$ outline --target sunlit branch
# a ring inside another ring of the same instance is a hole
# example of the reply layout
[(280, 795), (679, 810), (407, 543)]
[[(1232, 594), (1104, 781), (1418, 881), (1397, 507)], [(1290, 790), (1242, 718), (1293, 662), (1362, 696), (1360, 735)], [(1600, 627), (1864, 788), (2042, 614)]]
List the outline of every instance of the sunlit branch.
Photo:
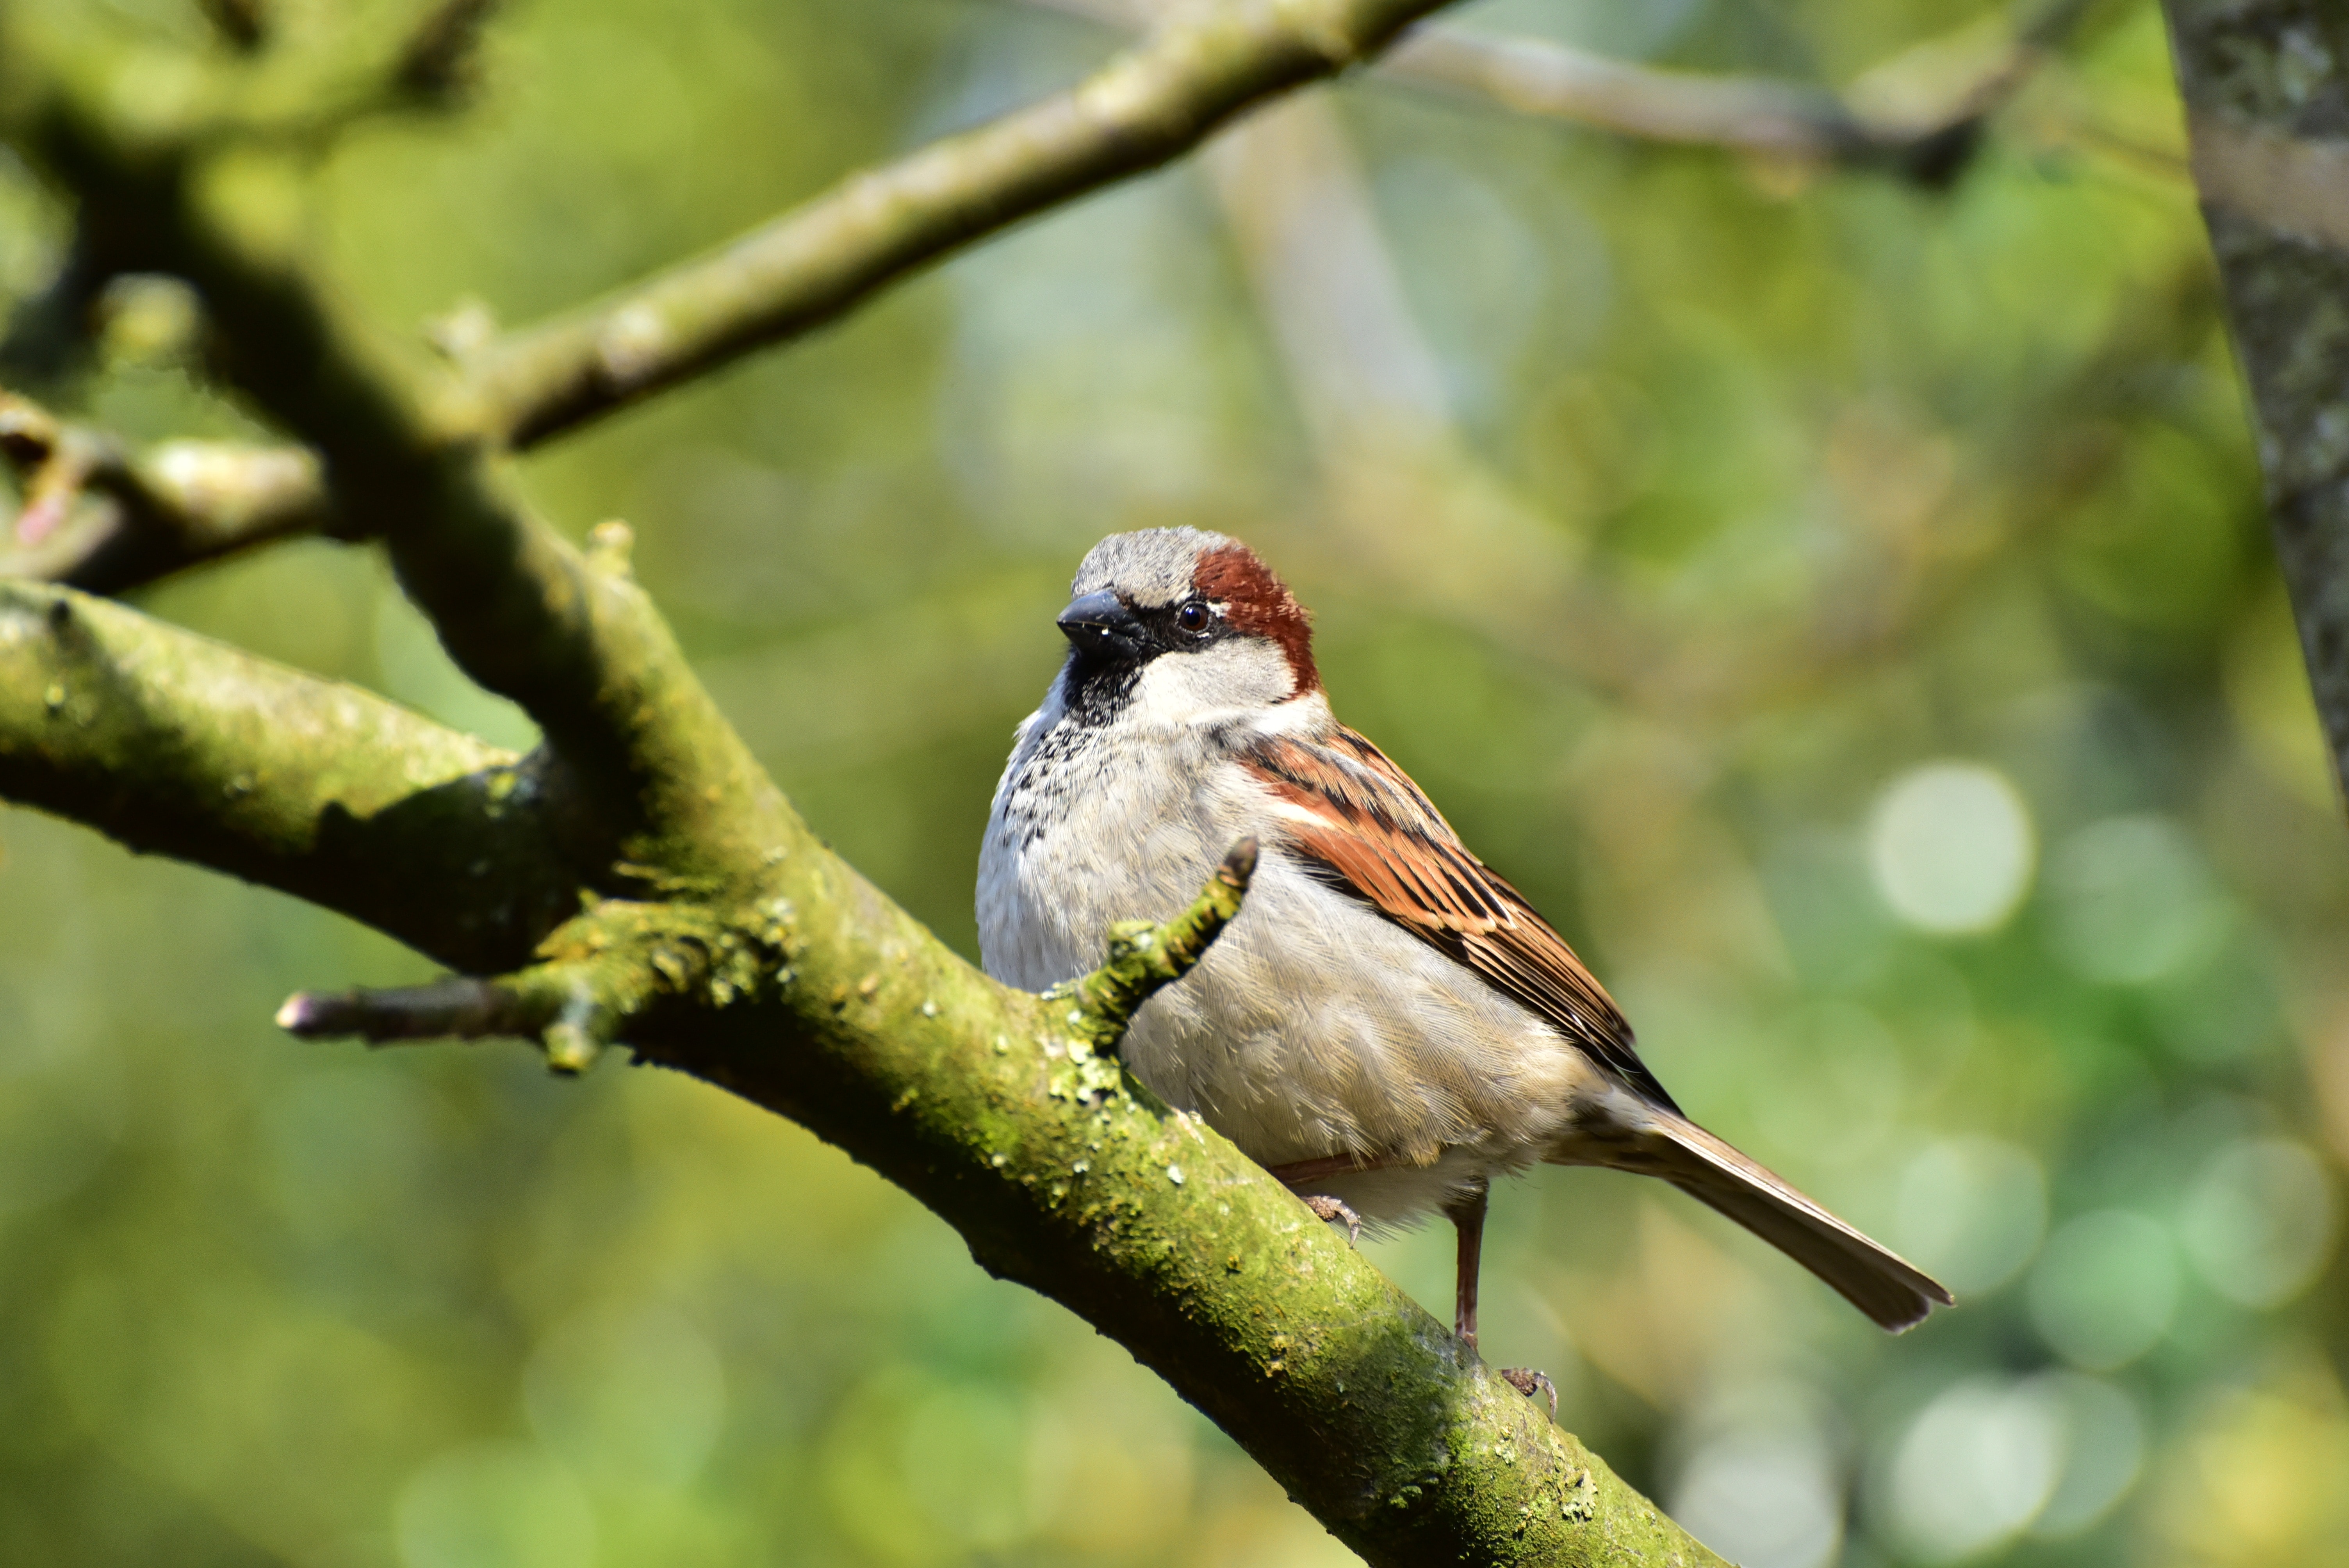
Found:
[(1438, 0), (1211, 0), (1174, 8), (1142, 42), (1078, 88), (860, 175), (708, 256), (682, 264), (573, 315), (520, 334), (483, 353), (474, 372), (470, 418), (520, 447), (533, 444), (756, 349), (811, 331), (913, 272), (1023, 220), (1183, 155), (1243, 109), (1298, 86), (1334, 75), (1376, 54), (1401, 28), (1443, 4)]
[[(0, 584), (0, 794), (353, 913), (460, 965), (535, 952), (506, 978), (293, 1000), (284, 1019), (305, 1034), (539, 1033), (554, 1066), (577, 1071), (614, 1033), (646, 1059), (690, 1072), (804, 1124), (905, 1188), (958, 1228), (983, 1266), (1060, 1300), (1121, 1341), (1234, 1437), (1346, 1542), (1376, 1563), (1718, 1564), (1235, 1148), (1193, 1118), (1170, 1115), (1070, 1035), (1068, 1003), (1013, 993), (981, 976), (794, 824), (764, 853), (765, 890), (756, 900), (596, 901), (549, 929), (553, 897), (526, 909), (520, 892), (564, 881), (570, 864), (549, 847), (556, 810), (530, 769), (376, 699), (160, 626), (128, 608), (53, 588)], [(1188, 952), (1237, 903), (1238, 870), (1218, 874), (1170, 943)]]

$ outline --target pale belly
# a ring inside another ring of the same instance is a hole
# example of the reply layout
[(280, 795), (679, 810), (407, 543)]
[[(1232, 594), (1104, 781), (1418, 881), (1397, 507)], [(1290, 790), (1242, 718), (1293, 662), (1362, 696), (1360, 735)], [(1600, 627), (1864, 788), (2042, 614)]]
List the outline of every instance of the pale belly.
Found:
[(1195, 971), (1144, 1005), (1121, 1048), (1134, 1075), (1174, 1108), (1195, 1112), (1257, 1161), (1272, 1167), (1333, 1155), (1355, 1156), (1374, 1168), (1316, 1180), (1310, 1189), (1341, 1198), (1373, 1222), (1401, 1221), (1435, 1206), (1477, 1178), (1534, 1163), (1570, 1139), (1575, 1119), (1613, 1097), (1611, 1081), (1544, 1021), (1366, 905), (1315, 882), (1252, 801), (1173, 782), (1199, 773), (1164, 767), (1162, 755), (1117, 787), (1058, 799), (1050, 812), (1022, 812), (1014, 783), (999, 795), (982, 853), (978, 916), (984, 965), (996, 978), (1031, 991), (1082, 974), (1100, 963), (1103, 931), (1115, 919), (1164, 919), (1187, 905), (1232, 841), (1253, 832), (1264, 851), (1246, 906)]

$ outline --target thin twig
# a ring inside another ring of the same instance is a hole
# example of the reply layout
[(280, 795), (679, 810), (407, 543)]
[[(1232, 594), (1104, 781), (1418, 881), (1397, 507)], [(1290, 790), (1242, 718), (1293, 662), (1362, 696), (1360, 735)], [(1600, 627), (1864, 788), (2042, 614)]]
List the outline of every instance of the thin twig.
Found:
[(551, 1071), (573, 1077), (590, 1069), (610, 1042), (620, 1019), (596, 995), (590, 966), (555, 964), (538, 965), (511, 976), (490, 979), (454, 975), (424, 985), (376, 989), (361, 988), (337, 994), (297, 993), (282, 1005), (274, 1019), (278, 1026), (303, 1039), (358, 1038), (376, 1046), (443, 1039), (523, 1038), (542, 1044)]
[(288, 998), (274, 1017), (277, 1026), (303, 1039), (359, 1038), (375, 1045), (434, 1040), (534, 1036), (547, 1022), (535, 1005), (537, 998), (523, 996), (498, 982), (464, 976), (451, 976), (420, 986), (354, 990), (337, 994), (298, 993)]

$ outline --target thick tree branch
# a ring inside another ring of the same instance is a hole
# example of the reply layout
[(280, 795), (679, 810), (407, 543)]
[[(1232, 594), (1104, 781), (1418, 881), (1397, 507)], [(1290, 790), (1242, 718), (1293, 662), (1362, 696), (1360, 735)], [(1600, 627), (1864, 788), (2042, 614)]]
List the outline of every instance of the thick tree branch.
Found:
[(518, 759), (358, 689), (301, 674), (69, 590), (0, 582), (0, 796), (79, 820), (140, 851), (168, 854), (326, 904), (460, 968), (499, 969), (524, 960), (543, 937), (574, 913), (592, 861), (564, 848), (595, 841), (588, 819), (542, 761)]
[(2194, 169), (2223, 284), (2235, 342), (2250, 387), (2274, 536), (2338, 779), (2349, 779), (2349, 320), (2340, 303), (2349, 296), (2349, 197), (2339, 178), (2349, 167), (2349, 19), (2325, 0), (2164, 0), (2192, 139)]
[(1176, 8), (1141, 43), (1078, 88), (843, 183), (716, 252), (486, 350), (475, 365), (465, 420), (526, 448), (761, 347), (806, 332), (839, 316), (879, 290), (963, 247), (1074, 198), (1179, 158), (1242, 110), (1298, 86), (1334, 75), (1376, 54), (1402, 29), (1444, 0), (1206, 0)]

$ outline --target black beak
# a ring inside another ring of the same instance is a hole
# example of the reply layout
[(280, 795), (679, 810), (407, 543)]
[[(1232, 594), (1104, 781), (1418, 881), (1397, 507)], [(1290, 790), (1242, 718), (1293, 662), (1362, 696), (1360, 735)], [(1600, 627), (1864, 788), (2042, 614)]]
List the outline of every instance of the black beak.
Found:
[(1139, 655), (1144, 647), (1142, 623), (1112, 593), (1104, 591), (1083, 595), (1071, 602), (1057, 618), (1057, 624), (1080, 655), (1093, 658), (1132, 658)]

